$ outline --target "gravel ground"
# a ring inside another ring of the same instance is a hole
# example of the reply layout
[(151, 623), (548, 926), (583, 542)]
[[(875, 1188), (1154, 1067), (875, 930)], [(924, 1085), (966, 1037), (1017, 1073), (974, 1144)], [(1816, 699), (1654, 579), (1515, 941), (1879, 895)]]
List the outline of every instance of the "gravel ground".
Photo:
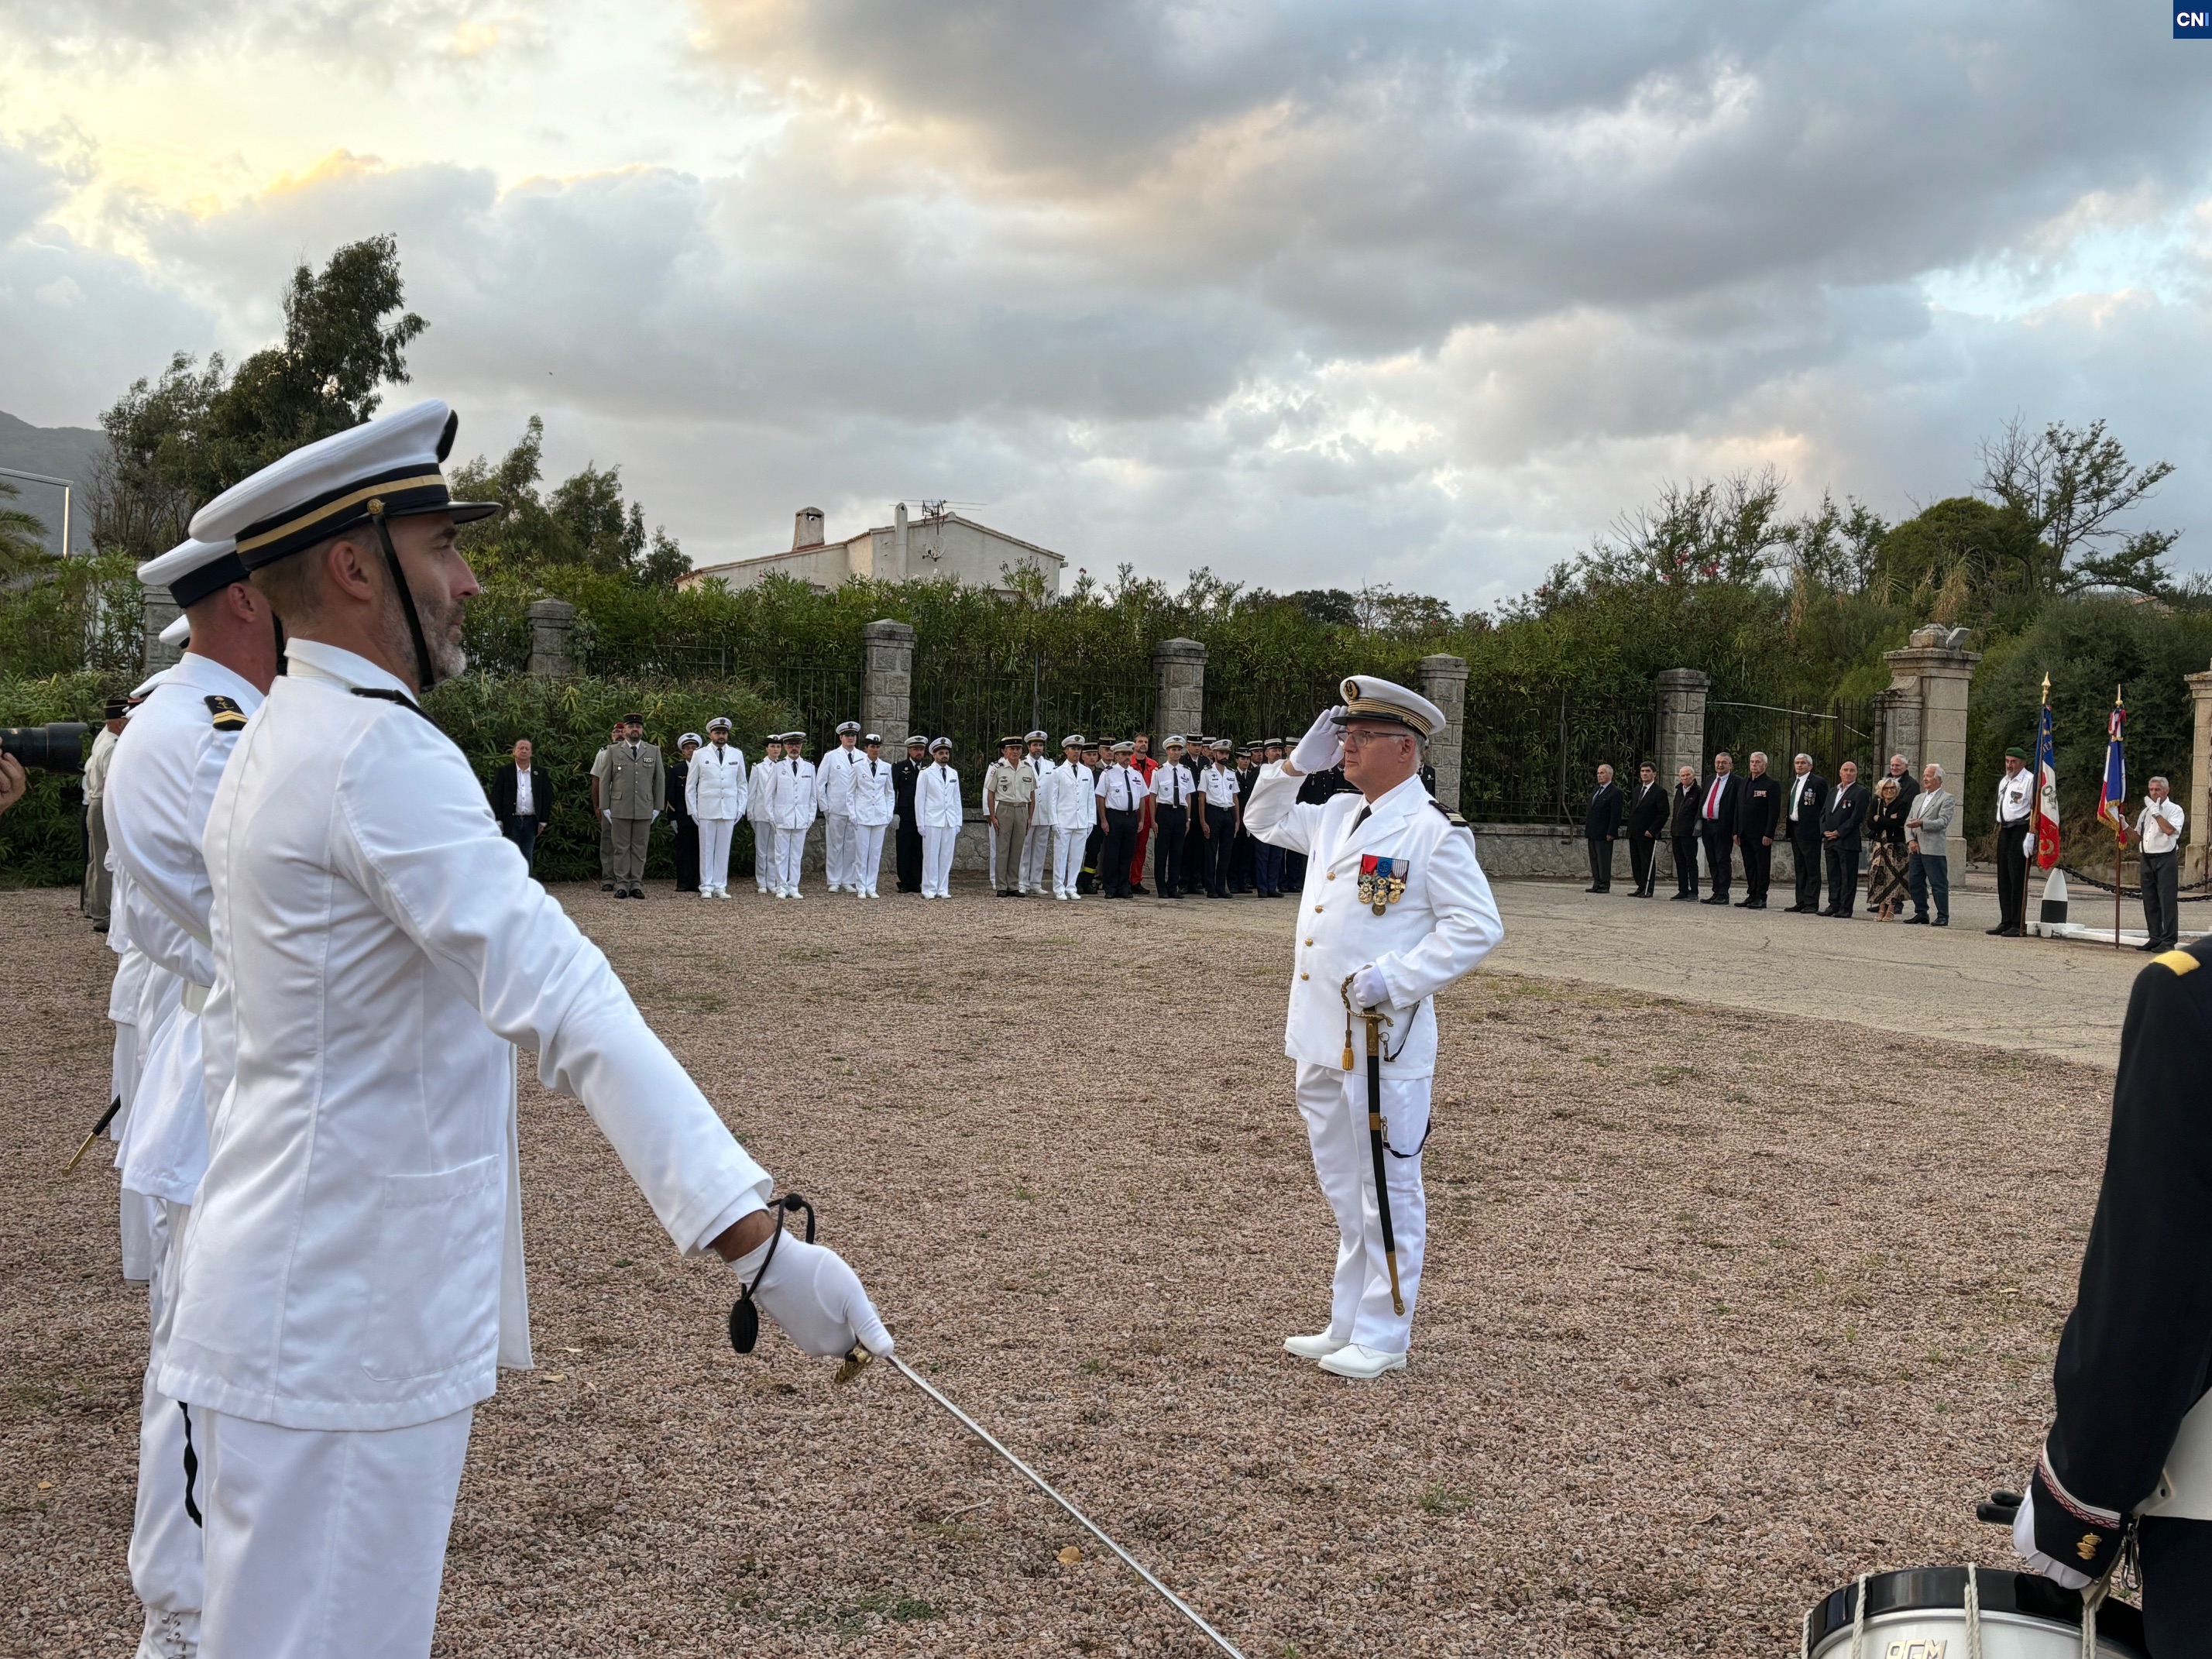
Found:
[[(1279, 1352), (1280, 1336), (1322, 1323), (1333, 1233), (1311, 1178), (1279, 1043), (1288, 933), (1208, 907), (889, 900), (622, 903), (574, 888), (561, 894), (759, 1158), (821, 1207), (824, 1237), (861, 1266), (907, 1354), (1256, 1658), (1334, 1654), (1662, 1655), (1793, 1651), (1801, 1610), (1861, 1569), (2008, 1555), (1971, 1501), (2016, 1475), (2036, 1438), (2100, 1161), (2109, 1074), (2093, 1068), (1527, 977), (1478, 975), (1449, 994), (1431, 1152), (1431, 1253), (1411, 1370), (1379, 1385), (1348, 1385)], [(1198, 1654), (1203, 1646), (1162, 1602), (886, 1367), (842, 1389), (775, 1336), (740, 1362), (722, 1339), (730, 1280), (672, 1253), (580, 1109), (525, 1083), (524, 1178), (538, 1371), (512, 1376), (478, 1414), (446, 1581), (439, 1654)], [(15, 1014), (14, 1068), (1, 1082), (0, 1651), (127, 1655), (137, 1625), (125, 1572), (143, 1304), (116, 1276), (112, 1170), (56, 1174), (105, 1091), (106, 957), (59, 892), (0, 894), (0, 987)]]

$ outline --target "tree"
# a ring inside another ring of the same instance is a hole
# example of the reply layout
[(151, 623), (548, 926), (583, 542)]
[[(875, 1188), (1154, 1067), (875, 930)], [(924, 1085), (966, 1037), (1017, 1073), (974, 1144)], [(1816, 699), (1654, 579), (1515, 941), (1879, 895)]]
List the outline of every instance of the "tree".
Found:
[(480, 456), (454, 470), (451, 483), (459, 499), (497, 500), (507, 507), (504, 514), (463, 529), (461, 547), (482, 573), (508, 572), (529, 576), (556, 568), (574, 568), (627, 578), (640, 586), (669, 586), (690, 567), (676, 540), (658, 526), (647, 536), (642, 504), (624, 501), (618, 466), (601, 469), (591, 464), (556, 487), (549, 499), (542, 495), (544, 426), (541, 417), (532, 415), (520, 440), (496, 463)]
[[(45, 525), (36, 515), (13, 506), (0, 505), (0, 582), (14, 585), (46, 572), (60, 561), (45, 548)], [(0, 479), (0, 503), (12, 502), (21, 496), (17, 485)]]
[(1839, 509), (1830, 493), (1824, 491), (1819, 509), (1779, 528), (1778, 538), (1784, 561), (1793, 568), (1798, 586), (1856, 594), (1867, 590), (1875, 568), (1878, 548), (1889, 528), (1881, 516), (1855, 498), (1847, 498), (1847, 507)]
[(1996, 440), (1982, 445), (1982, 493), (2021, 517), (2033, 538), (2013, 555), (2027, 559), (2021, 584), (2038, 599), (2104, 588), (2158, 595), (2169, 591), (2172, 580), (2161, 561), (2178, 539), (2178, 532), (2158, 530), (2124, 531), (2113, 520), (2146, 500), (2175, 468), (2163, 460), (2137, 469), (2100, 419), (2081, 429), (2054, 422), (2035, 434), (2015, 417)]
[(395, 239), (386, 234), (340, 247), (319, 275), (303, 264), (295, 268), (283, 300), (284, 333), (281, 343), (249, 356), (231, 376), (219, 354), (200, 369), (189, 354), (178, 353), (156, 380), (139, 380), (101, 416), (111, 453), (89, 490), (96, 546), (148, 559), (182, 539), (192, 513), (214, 495), (294, 448), (360, 423), (376, 413), (384, 385), (406, 382), (405, 349), (428, 325), (403, 308), (404, 289)]
[(2026, 577), (2037, 558), (2034, 528), (2019, 510), (1963, 495), (1937, 501), (1883, 534), (1875, 552), (1873, 585), (1885, 599), (1904, 604), (1916, 614), (1948, 623), (1979, 622), (1990, 617), (2000, 605), (2026, 594)]

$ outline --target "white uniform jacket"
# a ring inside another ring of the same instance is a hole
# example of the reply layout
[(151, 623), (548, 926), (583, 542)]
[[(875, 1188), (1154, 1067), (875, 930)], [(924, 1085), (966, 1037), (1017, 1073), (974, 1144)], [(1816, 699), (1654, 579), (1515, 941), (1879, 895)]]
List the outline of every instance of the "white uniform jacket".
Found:
[(216, 979), (204, 1020), (210, 1075), (228, 1051), (235, 1080), (212, 1118), (210, 1161), (185, 1241), (172, 1343), (157, 1386), (173, 1398), (279, 1426), (325, 1430), (406, 1427), (450, 1414), (492, 1394), (495, 1364), (527, 1364), (512, 1042), (535, 1048), (545, 1086), (580, 1098), (680, 1249), (696, 1251), (763, 1202), (770, 1183), (641, 1018), (605, 957), (513, 857), (467, 760), (381, 668), (328, 644), (292, 640), (290, 666), (246, 731), (217, 789), (204, 842)]
[(776, 786), (773, 768), (779, 763), (763, 759), (752, 767), (748, 785), (745, 811), (755, 824), (763, 828), (773, 827), (775, 822), (773, 803)]
[(750, 792), (744, 754), (733, 745), (716, 746), (710, 742), (696, 751), (688, 767), (685, 787), (685, 809), (693, 818), (732, 823), (744, 815)]
[[(194, 1201), (209, 1153), (200, 1012), (214, 976), (209, 929), (210, 885), (200, 845), (214, 795), (239, 734), (239, 714), (249, 715), (262, 704), (262, 694), (234, 672), (210, 659), (187, 652), (135, 712), (115, 750), (102, 805), (112, 854), (129, 878), (122, 902), (135, 948), (180, 982), (180, 1006), (140, 1052), (138, 1091), (119, 1163), (126, 1188), (184, 1206)], [(228, 1082), (227, 1073), (215, 1085), (216, 1098)]]
[(823, 812), (839, 817), (853, 817), (853, 796), (857, 774), (866, 768), (867, 757), (857, 748), (848, 750), (841, 744), (826, 753), (817, 771), (815, 790), (817, 806)]
[(817, 773), (813, 764), (801, 758), (786, 758), (769, 764), (769, 801), (770, 822), (780, 830), (789, 832), (803, 831), (813, 823), (818, 812), (815, 790)]
[(850, 811), (855, 823), (866, 827), (885, 826), (890, 823), (895, 813), (896, 794), (891, 763), (878, 759), (872, 761), (863, 755), (860, 766), (854, 769)]
[[(1246, 804), (1245, 824), (1255, 837), (1309, 857), (1297, 924), (1296, 972), (1291, 982), (1285, 1052), (1299, 1061), (1340, 1069), (1346, 1044), (1345, 977), (1368, 964), (1376, 966), (1389, 987), (1394, 1025), (1383, 1028), (1384, 1076), (1421, 1079), (1433, 1074), (1437, 1042), (1433, 996), (1476, 965), (1504, 937), (1499, 915), (1476, 855), (1472, 833), (1440, 811), (1417, 775), (1375, 801), (1364, 823), (1351, 828), (1365, 803), (1358, 793), (1340, 793), (1322, 805), (1297, 802), (1299, 779), (1274, 768), (1261, 775)], [(1379, 916), (1360, 896), (1363, 860), (1389, 859), (1405, 890)], [(1354, 1018), (1351, 1047), (1364, 1067), (1365, 1022)]]
[(963, 822), (963, 811), (957, 769), (935, 762), (919, 773), (915, 786), (916, 823), (919, 829), (958, 829)]
[(1096, 779), (1091, 769), (1078, 761), (1058, 764), (1041, 783), (1040, 798), (1044, 805), (1044, 821), (1060, 830), (1086, 830), (1097, 823)]

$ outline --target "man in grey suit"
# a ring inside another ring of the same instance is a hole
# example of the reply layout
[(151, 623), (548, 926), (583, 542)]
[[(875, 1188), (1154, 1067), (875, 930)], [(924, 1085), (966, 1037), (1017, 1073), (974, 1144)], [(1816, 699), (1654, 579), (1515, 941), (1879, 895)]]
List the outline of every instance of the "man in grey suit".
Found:
[(1922, 789), (1911, 803), (1906, 825), (1909, 848), (1907, 881), (1916, 913), (1907, 920), (1910, 924), (1930, 925), (1930, 895), (1932, 890), (1935, 927), (1948, 927), (1948, 833), (1956, 820), (1958, 804), (1955, 796), (1943, 788), (1944, 776), (1941, 765), (1930, 762), (1922, 770)]
[(596, 779), (603, 819), (612, 829), (616, 897), (644, 898), (642, 882), (649, 830), (665, 800), (665, 776), (660, 750), (642, 739), (643, 715), (634, 714), (624, 716), (622, 739), (611, 744), (601, 757), (603, 769)]

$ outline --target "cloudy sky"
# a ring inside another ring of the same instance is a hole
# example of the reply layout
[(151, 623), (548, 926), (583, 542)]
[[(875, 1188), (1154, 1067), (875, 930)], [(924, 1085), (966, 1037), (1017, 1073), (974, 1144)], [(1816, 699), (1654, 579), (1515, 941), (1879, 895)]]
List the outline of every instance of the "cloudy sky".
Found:
[(2212, 447), (2204, 415), (2212, 240), (2212, 43), (2178, 41), (2150, 4), (1855, 3), (1149, 0), (0, 0), (0, 408), (40, 424), (90, 424), (124, 385), (176, 350), (242, 352), (270, 338), (286, 270), (364, 234), (398, 235), (412, 306), (433, 324), (413, 351), (414, 389), (461, 408), (464, 448), (500, 449), (538, 411), (554, 467), (612, 462), (700, 562), (784, 547), (795, 507), (823, 506), (834, 536), (886, 520), (891, 501), (939, 497), (1085, 566), (1179, 578), (1196, 565), (1272, 587), (1386, 581), (1478, 605), (1515, 593), (1668, 479), (1772, 461), (1805, 499), (1831, 487), (1898, 517), (1971, 481), (1977, 440), (2011, 417), (2109, 420), (2131, 450), (2179, 464), (2150, 520), (2184, 526), (2183, 565), (2212, 568)]

